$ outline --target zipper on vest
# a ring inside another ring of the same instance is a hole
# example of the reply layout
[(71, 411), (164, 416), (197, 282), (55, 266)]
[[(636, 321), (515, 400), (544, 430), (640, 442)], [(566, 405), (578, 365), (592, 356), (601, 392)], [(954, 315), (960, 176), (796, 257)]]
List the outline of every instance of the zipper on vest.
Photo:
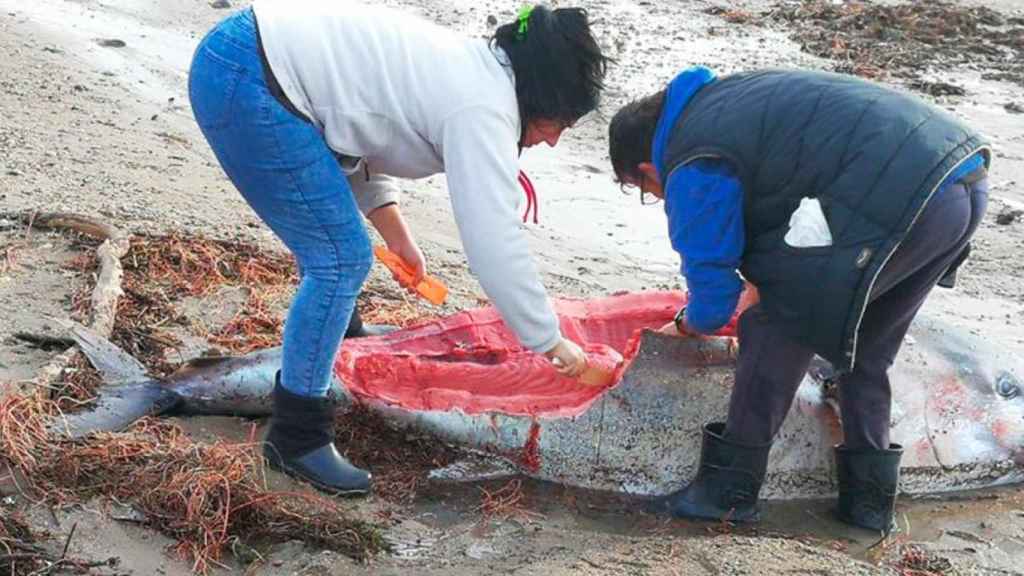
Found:
[[(858, 342), (859, 330), (861, 324), (875, 284), (879, 275), (895, 252), (903, 244), (901, 239), (887, 255), (873, 276), (868, 288), (855, 328), (852, 339), (852, 345), (848, 354), (849, 361), (848, 370), (852, 370), (855, 363)], [(913, 218), (907, 232), (914, 226), (934, 195), (956, 169), (975, 155), (984, 150), (990, 150), (989, 146), (980, 146), (967, 155), (948, 170), (933, 188)]]
[[(886, 256), (881, 265), (873, 276), (869, 284), (867, 294), (858, 316), (852, 339), (852, 344), (848, 354), (849, 362), (848, 369), (852, 369), (855, 362), (858, 343), (859, 330), (872, 291), (879, 275), (894, 253), (903, 244), (901, 239)], [(912, 220), (908, 231), (914, 226), (934, 195), (950, 175), (965, 162), (983, 150), (990, 150), (990, 146), (980, 146), (975, 149), (947, 171), (932, 190)], [(679, 169), (699, 159), (722, 159), (722, 156), (711, 154), (699, 154), (688, 158), (677, 164), (665, 179), (665, 183)]]

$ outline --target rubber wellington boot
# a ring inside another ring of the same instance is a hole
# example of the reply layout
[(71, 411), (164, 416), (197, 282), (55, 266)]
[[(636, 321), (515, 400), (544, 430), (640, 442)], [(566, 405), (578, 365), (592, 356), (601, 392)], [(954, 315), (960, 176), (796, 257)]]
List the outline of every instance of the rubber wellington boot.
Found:
[(898, 490), (900, 461), (903, 451), (901, 445), (891, 444), (889, 450), (861, 449), (849, 449), (843, 446), (837, 446), (835, 450), (839, 488), (837, 514), (840, 520), (849, 524), (887, 534), (894, 529), (895, 503)]
[(371, 476), (369, 472), (354, 466), (339, 454), (334, 444), (334, 423), (335, 403), (331, 397), (307, 397), (294, 394), (281, 387), (279, 371), (273, 392), (273, 412), (263, 451), (264, 456), (271, 467), (308, 482), (323, 491), (338, 495), (358, 495), (370, 492)]
[(710, 423), (704, 426), (700, 465), (696, 477), (688, 485), (664, 498), (662, 509), (679, 518), (701, 519), (741, 523), (759, 521), (759, 512), (757, 506), (759, 492), (766, 472), (770, 443), (759, 445), (747, 445), (728, 440), (723, 437), (725, 423)]
[(353, 312), (348, 327), (344, 336), (345, 339), (367, 337), (379, 336), (393, 332), (398, 328), (394, 326), (386, 325), (364, 324), (361, 319), (358, 309), (353, 309)]

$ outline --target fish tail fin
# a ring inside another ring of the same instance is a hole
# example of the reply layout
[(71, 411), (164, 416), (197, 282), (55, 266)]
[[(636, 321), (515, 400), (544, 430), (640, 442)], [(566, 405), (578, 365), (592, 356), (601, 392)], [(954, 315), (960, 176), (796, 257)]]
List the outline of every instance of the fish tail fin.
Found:
[(112, 384), (122, 382), (139, 382), (150, 379), (146, 368), (127, 352), (103, 336), (88, 328), (71, 320), (59, 319), (53, 319), (56, 323), (68, 330), (76, 343), (92, 364), (100, 373), (105, 383)]
[(50, 426), (50, 432), (68, 437), (77, 438), (97, 432), (122, 430), (143, 416), (161, 414), (171, 410), (178, 406), (181, 400), (177, 393), (150, 377), (145, 367), (128, 353), (103, 336), (73, 321), (60, 319), (52, 319), (57, 323), (68, 330), (78, 346), (101, 375), (105, 384), (98, 389), (95, 404), (79, 412), (60, 416)]
[(162, 414), (170, 411), (177, 407), (181, 400), (178, 394), (154, 380), (144, 382), (104, 386), (99, 389), (94, 405), (79, 412), (59, 415), (49, 426), (51, 433), (73, 439), (87, 436), (94, 433), (119, 431), (128, 427), (137, 420), (145, 416)]

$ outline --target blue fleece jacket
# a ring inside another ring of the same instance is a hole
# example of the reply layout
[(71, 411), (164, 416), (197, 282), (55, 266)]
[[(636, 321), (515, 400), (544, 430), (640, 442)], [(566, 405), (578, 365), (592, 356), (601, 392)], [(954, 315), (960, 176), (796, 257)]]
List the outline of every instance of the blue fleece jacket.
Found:
[[(704, 67), (694, 67), (681, 72), (667, 88), (662, 114), (655, 132), (652, 154), (665, 194), (665, 211), (668, 218), (671, 244), (682, 259), (681, 273), (685, 276), (690, 296), (686, 311), (686, 323), (693, 330), (706, 334), (715, 332), (727, 323), (735, 310), (743, 285), (738, 273), (745, 245), (743, 213), (743, 190), (734, 170), (727, 161), (715, 159), (700, 159), (679, 167), (670, 175), (665, 174), (664, 151), (678, 118), (694, 94), (716, 80), (715, 73)], [(982, 166), (985, 160), (980, 153), (963, 162), (941, 185), (947, 186)]]

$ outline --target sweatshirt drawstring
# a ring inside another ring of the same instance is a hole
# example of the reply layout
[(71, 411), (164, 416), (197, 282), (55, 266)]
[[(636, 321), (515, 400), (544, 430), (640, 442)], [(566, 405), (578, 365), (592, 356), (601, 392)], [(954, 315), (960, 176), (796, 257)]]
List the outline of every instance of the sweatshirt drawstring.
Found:
[(539, 202), (537, 198), (536, 189), (526, 174), (520, 170), (518, 177), (519, 182), (525, 193), (527, 198), (527, 202), (526, 209), (523, 215), (523, 222), (526, 223), (532, 207), (533, 213), (533, 223), (538, 225), (538, 210)]

